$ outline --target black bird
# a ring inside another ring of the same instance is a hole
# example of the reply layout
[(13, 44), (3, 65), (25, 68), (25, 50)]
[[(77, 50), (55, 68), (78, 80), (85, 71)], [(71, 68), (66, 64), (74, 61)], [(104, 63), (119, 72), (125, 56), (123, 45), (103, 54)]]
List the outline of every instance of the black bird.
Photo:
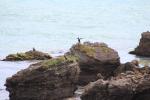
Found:
[(36, 51), (35, 47), (34, 49), (33, 47), (33, 51)]
[(79, 38), (78, 36), (77, 41), (78, 39), (78, 43), (81, 43), (81, 39), (82, 39), (84, 38)]

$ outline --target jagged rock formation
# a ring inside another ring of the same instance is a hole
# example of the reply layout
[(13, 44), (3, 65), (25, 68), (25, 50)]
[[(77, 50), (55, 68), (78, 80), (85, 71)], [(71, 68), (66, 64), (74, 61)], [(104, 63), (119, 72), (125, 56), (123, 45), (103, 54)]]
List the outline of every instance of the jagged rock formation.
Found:
[(133, 62), (131, 63), (127, 62), (124, 66), (127, 66), (132, 69), (130, 69), (122, 71), (123, 72), (119, 74), (115, 77), (113, 77), (109, 80), (106, 80), (100, 79), (96, 81), (91, 83), (85, 87), (85, 91), (81, 98), (83, 99), (81, 100), (149, 100), (150, 96), (150, 68), (148, 67), (141, 68), (139, 67), (133, 68)]
[(125, 63), (126, 64), (121, 64), (114, 72), (115, 75), (113, 76), (117, 76), (119, 74), (129, 71), (133, 71), (134, 72), (142, 70), (141, 69), (139, 66), (139, 64), (137, 60), (133, 60), (133, 61)]
[[(86, 85), (85, 90), (81, 98), (83, 100), (149, 100), (150, 96), (150, 67), (146, 66), (142, 68), (139, 66), (139, 62), (136, 60), (131, 61), (124, 64), (120, 64), (120, 59), (117, 52), (109, 47), (104, 43), (92, 43), (86, 42), (83, 44), (79, 43), (72, 46), (69, 52), (63, 56), (42, 61), (42, 62), (31, 65), (30, 67), (19, 72), (6, 80), (6, 84), (7, 90), (10, 94), (10, 100), (62, 100), (69, 97), (73, 96), (78, 84), (79, 85)], [(34, 52), (36, 51), (31, 51)]]
[(66, 56), (68, 57), (63, 57), (55, 58), (37, 63), (32, 65), (28, 68), (18, 72), (18, 73), (7, 79), (6, 82), (7, 91), (9, 91), (10, 95), (10, 100), (61, 100), (64, 98), (68, 97), (73, 96), (74, 92), (76, 89), (77, 88), (76, 83), (77, 82), (80, 70), (77, 62), (76, 61), (76, 57), (70, 56)]
[(79, 44), (73, 45), (71, 49), (70, 48), (71, 53), (79, 58), (79, 62), (81, 71), (79, 80), (79, 84), (82, 85), (82, 84), (84, 85), (92, 81), (96, 81), (99, 77), (99, 75), (106, 79), (114, 75), (114, 69), (115, 71), (120, 64), (120, 59), (117, 52), (114, 50), (110, 48), (104, 43), (92, 43), (86, 42), (83, 44)]
[(4, 59), (2, 60), (5, 61), (17, 61), (30, 60), (45, 60), (53, 58), (49, 55), (49, 54), (38, 51), (34, 50), (36, 51), (32, 50), (30, 51), (28, 51), (24, 53), (11, 54), (9, 55)]
[(143, 32), (142, 34), (142, 38), (140, 40), (139, 46), (136, 47), (134, 51), (129, 52), (130, 54), (134, 54), (138, 56), (143, 56), (150, 57), (150, 47), (149, 49), (150, 45), (150, 32), (146, 31), (148, 32)]

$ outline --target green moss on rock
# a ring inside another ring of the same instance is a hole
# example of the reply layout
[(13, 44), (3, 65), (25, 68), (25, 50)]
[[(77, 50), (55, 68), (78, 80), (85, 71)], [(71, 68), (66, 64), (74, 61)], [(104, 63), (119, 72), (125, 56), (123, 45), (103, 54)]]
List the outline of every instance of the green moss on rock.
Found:
[(66, 56), (61, 56), (57, 58), (55, 58), (48, 60), (43, 61), (41, 65), (43, 69), (44, 67), (44, 69), (47, 68), (45, 69), (54, 68), (56, 66), (58, 66), (62, 64), (70, 63), (77, 62), (78, 58), (75, 56), (70, 55)]
[(79, 51), (85, 54), (90, 57), (95, 57), (96, 55), (96, 53), (100, 52), (104, 54), (107, 54), (111, 52), (113, 50), (106, 45), (101, 45), (103, 44), (99, 45), (95, 46), (97, 45), (88, 45), (82, 44), (78, 44), (74, 46), (73, 49), (77, 51)]
[(49, 54), (38, 51), (34, 51), (30, 50), (32, 51), (28, 51), (24, 53), (11, 54), (7, 56), (4, 60), (5, 61), (16, 61), (29, 60), (42, 60), (51, 59), (52, 58)]
[(99, 46), (101, 47), (97, 47), (102, 50), (103, 53), (108, 53), (112, 51), (112, 49), (111, 49), (106, 46)]
[(94, 55), (96, 51), (94, 47), (86, 45), (79, 44), (75, 46), (75, 50), (78, 50), (84, 53), (89, 56), (94, 56)]

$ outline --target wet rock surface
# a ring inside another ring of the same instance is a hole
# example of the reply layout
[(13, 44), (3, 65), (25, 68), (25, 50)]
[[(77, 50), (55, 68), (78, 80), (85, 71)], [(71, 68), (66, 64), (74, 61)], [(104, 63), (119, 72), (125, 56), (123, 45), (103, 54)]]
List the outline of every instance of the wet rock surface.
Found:
[(149, 49), (150, 45), (150, 33), (148, 30), (147, 32), (143, 32), (142, 35), (142, 37), (141, 37), (139, 45), (136, 47), (134, 51), (129, 52), (130, 54), (134, 54), (138, 56), (141, 56), (150, 57), (150, 47)]
[(99, 77), (98, 77), (99, 75), (98, 74), (100, 73), (102, 77), (106, 79), (114, 75), (114, 69), (115, 71), (120, 64), (120, 59), (117, 52), (113, 49), (109, 47), (104, 43), (94, 43), (86, 42), (83, 44), (79, 44), (73, 45), (71, 49), (70, 48), (71, 53), (79, 58), (79, 63), (81, 71), (80, 75), (79, 82), (80, 85), (84, 85), (92, 81), (96, 81)]
[[(87, 85), (85, 88), (85, 90), (81, 98), (83, 99), (81, 100), (149, 100), (150, 96), (150, 69), (149, 67), (137, 68), (138, 67), (134, 68), (132, 67), (134, 69), (125, 70), (121, 72), (123, 73), (119, 73), (116, 77), (112, 77), (111, 79), (107, 80), (100, 79)], [(126, 64), (129, 64), (128, 67), (129, 65), (131, 68), (131, 64), (134, 62), (130, 63), (128, 61), (124, 66), (127, 66), (127, 65)]]
[(67, 57), (67, 59), (63, 57), (55, 58), (38, 63), (32, 65), (28, 68), (18, 72), (18, 73), (7, 79), (6, 82), (7, 91), (9, 91), (10, 95), (10, 100), (62, 100), (63, 98), (70, 97), (74, 95), (74, 92), (77, 88), (76, 84), (80, 70), (78, 64), (75, 59), (74, 57)]
[(53, 58), (49, 55), (50, 54), (45, 53), (35, 50), (32, 50), (28, 51), (24, 53), (11, 54), (5, 57), (7, 58), (3, 59), (3, 61), (17, 61), (30, 60), (45, 60)]

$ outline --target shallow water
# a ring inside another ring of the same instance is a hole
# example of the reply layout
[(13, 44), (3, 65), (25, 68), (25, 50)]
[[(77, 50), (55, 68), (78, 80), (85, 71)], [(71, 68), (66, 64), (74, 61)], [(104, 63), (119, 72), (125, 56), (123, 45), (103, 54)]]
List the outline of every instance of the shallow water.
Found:
[[(150, 9), (150, 0), (88, 0), (0, 0), (0, 59), (11, 53), (15, 53), (21, 51), (26, 51), (31, 49), (34, 47), (39, 50), (46, 52), (51, 53), (55, 56), (61, 54), (65, 52), (69, 49), (72, 44), (76, 43), (76, 39), (78, 36), (84, 38), (82, 41), (94, 41), (105, 42), (111, 47), (118, 51), (122, 62), (129, 61), (135, 59), (139, 59), (142, 65), (149, 64), (150, 60), (149, 58), (139, 58), (128, 54), (129, 51), (136, 47), (139, 41), (141, 32), (145, 31), (150, 30)], [(0, 89), (5, 89), (4, 85), (6, 77), (9, 77), (21, 69), (26, 68), (31, 62), (0, 62)], [(8, 98), (8, 94), (6, 91), (2, 90), (0, 94), (0, 100), (4, 100)]]

